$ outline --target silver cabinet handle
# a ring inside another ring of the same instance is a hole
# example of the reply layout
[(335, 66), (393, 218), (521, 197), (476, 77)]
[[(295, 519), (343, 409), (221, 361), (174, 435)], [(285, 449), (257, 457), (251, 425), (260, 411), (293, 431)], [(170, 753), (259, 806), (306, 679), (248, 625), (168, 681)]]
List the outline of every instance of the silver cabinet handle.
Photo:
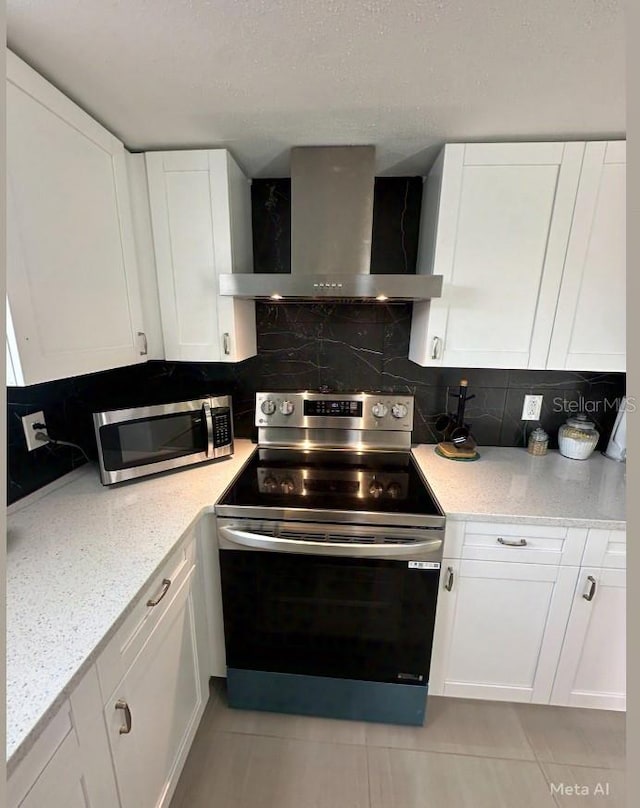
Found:
[(209, 403), (205, 402), (202, 406), (203, 416), (205, 420), (207, 431), (207, 446), (206, 453), (207, 457), (213, 456), (214, 450), (213, 418), (211, 412), (211, 407)]
[(438, 359), (439, 352), (439, 348), (441, 340), (439, 336), (434, 336), (432, 344), (432, 351), (431, 358), (434, 360)]
[(516, 540), (510, 541), (512, 540), (507, 540), (501, 537), (497, 537), (497, 542), (505, 546), (514, 547), (522, 547), (527, 546), (527, 541), (523, 538)]
[(124, 711), (124, 716), (125, 724), (119, 728), (119, 734), (128, 734), (131, 732), (132, 724), (132, 718), (130, 709), (127, 702), (122, 699), (118, 699), (115, 704), (115, 709)]
[(454, 570), (450, 565), (447, 569), (447, 576), (446, 581), (444, 585), (445, 590), (450, 591), (452, 590), (454, 581)]
[(162, 588), (160, 594), (154, 599), (150, 599), (146, 602), (148, 607), (153, 607), (159, 604), (159, 603), (165, 596), (171, 584), (171, 579), (165, 578), (162, 582)]
[(587, 578), (587, 582), (589, 582), (589, 591), (583, 594), (582, 596), (585, 600), (590, 601), (592, 600), (595, 594), (597, 585), (594, 577), (590, 575)]
[(223, 349), (225, 355), (230, 355), (231, 349), (230, 335), (227, 331), (223, 335)]
[(137, 336), (142, 338), (143, 346), (142, 350), (139, 351), (140, 355), (148, 355), (148, 344), (146, 334), (143, 332), (137, 332)]
[(362, 557), (415, 558), (416, 554), (423, 551), (435, 553), (442, 545), (442, 539), (435, 539), (404, 544), (381, 543), (361, 544), (354, 542), (332, 542), (290, 539), (249, 532), (224, 525), (219, 528), (219, 545), (222, 549), (236, 546), (258, 550), (266, 550), (330, 556)]

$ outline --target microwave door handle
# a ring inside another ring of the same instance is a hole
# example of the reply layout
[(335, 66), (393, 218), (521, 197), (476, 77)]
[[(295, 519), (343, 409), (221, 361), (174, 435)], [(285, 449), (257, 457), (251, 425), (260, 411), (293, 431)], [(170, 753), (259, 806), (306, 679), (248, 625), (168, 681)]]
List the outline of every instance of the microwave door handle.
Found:
[(213, 422), (211, 411), (211, 407), (209, 403), (205, 402), (202, 406), (203, 417), (205, 421), (207, 434), (207, 444), (206, 453), (207, 457), (212, 457), (214, 453), (214, 445)]
[(346, 543), (285, 539), (246, 531), (226, 526), (220, 526), (219, 533), (231, 544), (252, 549), (320, 555), (338, 556), (361, 557), (415, 558), (417, 553), (424, 552), (434, 552), (440, 550), (442, 546), (442, 540), (438, 539), (402, 544), (385, 543), (369, 544)]

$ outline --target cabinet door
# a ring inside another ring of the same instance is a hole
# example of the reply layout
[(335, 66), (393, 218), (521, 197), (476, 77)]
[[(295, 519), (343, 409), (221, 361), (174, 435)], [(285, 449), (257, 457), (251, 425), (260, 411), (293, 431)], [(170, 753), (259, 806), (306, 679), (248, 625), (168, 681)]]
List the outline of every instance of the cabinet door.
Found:
[(218, 274), (252, 271), (253, 261), (252, 247), (250, 185), (226, 150), (195, 150), (187, 151), (147, 153), (146, 157), (163, 333), (166, 359), (180, 361), (240, 361), (256, 353), (255, 306), (253, 302), (218, 296)]
[(49, 763), (23, 801), (19, 803), (19, 808), (42, 808), (46, 805), (50, 808), (98, 808), (98, 804), (90, 801), (86, 793), (83, 781), (83, 774), (81, 766), (77, 739), (73, 733), (69, 733), (64, 740)]
[(211, 676), (220, 677), (226, 677), (227, 673), (221, 585), (220, 564), (216, 518), (211, 514), (204, 514), (199, 526), (199, 550), (201, 561), (200, 567), (202, 574), (202, 585), (205, 615), (205, 626), (207, 631), (206, 646), (208, 654), (209, 667), (208, 672)]
[(624, 371), (626, 366), (626, 248), (626, 143), (622, 141), (588, 143), (586, 147), (550, 351), (548, 367), (554, 369), (606, 371)]
[(107, 808), (116, 808), (119, 803), (110, 752), (102, 714), (102, 705), (96, 671), (92, 666), (75, 688), (70, 698), (51, 719), (17, 766), (8, 782), (8, 804), (10, 808)]
[[(105, 714), (121, 801), (123, 808), (149, 808), (168, 805), (207, 701), (207, 679), (199, 660), (192, 587), (195, 570), (194, 565), (167, 610), (105, 707)], [(128, 732), (125, 704), (131, 713)]]
[(626, 661), (626, 598), (625, 569), (581, 568), (553, 690), (552, 703), (564, 705), (624, 710), (626, 701), (625, 667)]
[(439, 593), (431, 674), (429, 688), (432, 693), (452, 696), (539, 703), (548, 703), (576, 582), (577, 568), (512, 562), (472, 561), (447, 559), (443, 563), (442, 585)]
[(521, 143), (517, 144), (459, 144), (446, 146), (427, 179), (422, 215), (419, 271), (443, 275), (443, 297), (414, 305), (409, 358), (420, 365), (513, 368), (545, 368), (584, 147), (583, 143)]
[(16, 384), (25, 385), (146, 361), (124, 148), (120, 142), (14, 55), (7, 53), (8, 67), (7, 100), (7, 146), (8, 202), (7, 233), (7, 297), (11, 315), (8, 338)]

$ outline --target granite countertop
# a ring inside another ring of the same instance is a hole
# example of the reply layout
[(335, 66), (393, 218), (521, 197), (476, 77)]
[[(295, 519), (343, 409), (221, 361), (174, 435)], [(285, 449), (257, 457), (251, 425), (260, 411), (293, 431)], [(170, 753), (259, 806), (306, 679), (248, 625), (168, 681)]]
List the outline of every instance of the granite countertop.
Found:
[(435, 454), (435, 445), (420, 445), (413, 448), (413, 453), (420, 468), (448, 519), (456, 520), (530, 522), (577, 527), (596, 526), (605, 529), (625, 529), (625, 506), (626, 464), (613, 461), (598, 453), (583, 461), (565, 458), (557, 451), (550, 451), (546, 456), (532, 456), (524, 449), (488, 447), (479, 447), (480, 460), (471, 462), (450, 461)]
[(146, 585), (202, 512), (210, 509), (256, 447), (248, 440), (236, 439), (234, 457), (110, 488), (101, 485), (96, 465), (86, 466), (58, 482), (64, 483), (43, 496), (33, 495), (9, 508), (7, 519), (7, 715), (7, 759), (12, 770), (42, 727), (97, 656)]
[[(7, 757), (11, 771), (53, 713), (95, 659), (146, 585), (202, 513), (209, 511), (256, 447), (249, 440), (237, 439), (233, 458), (111, 488), (101, 486), (96, 466), (87, 466), (55, 483), (55, 490), (39, 492), (9, 508), (7, 525)], [(523, 449), (481, 448), (481, 460), (470, 463), (451, 462), (435, 455), (433, 445), (419, 445), (412, 452), (448, 519), (502, 520), (610, 528), (625, 528), (624, 492), (626, 467), (596, 454), (586, 461), (571, 461), (552, 451), (545, 457), (532, 457)]]

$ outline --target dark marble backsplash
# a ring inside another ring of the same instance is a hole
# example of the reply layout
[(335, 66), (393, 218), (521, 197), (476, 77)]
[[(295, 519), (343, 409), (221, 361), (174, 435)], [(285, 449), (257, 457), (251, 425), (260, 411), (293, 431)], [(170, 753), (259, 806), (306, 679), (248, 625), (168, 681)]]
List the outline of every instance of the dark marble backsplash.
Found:
[(524, 432), (520, 417), (524, 393), (543, 393), (544, 399), (541, 423), (550, 434), (552, 448), (557, 447), (557, 430), (576, 406), (587, 410), (601, 431), (600, 449), (605, 447), (616, 415), (616, 402), (625, 394), (625, 374), (617, 373), (440, 368), (422, 368), (407, 359), (412, 304), (388, 305), (311, 304), (307, 305), (257, 303), (258, 355), (239, 364), (154, 362), (22, 388), (8, 388), (8, 501), (15, 501), (86, 461), (74, 448), (46, 446), (28, 454), (19, 416), (43, 409), (51, 436), (80, 444), (91, 458), (97, 456), (91, 414), (98, 410), (186, 399), (206, 393), (230, 393), (233, 397), (235, 430), (238, 437), (254, 437), (253, 404), (256, 390), (328, 389), (337, 391), (358, 390), (411, 393), (416, 398), (414, 442), (433, 442), (440, 439), (433, 426), (438, 415), (456, 407), (449, 393), (456, 391), (460, 379), (465, 377), (475, 398), (468, 404), (466, 418), (481, 446), (523, 446)]

